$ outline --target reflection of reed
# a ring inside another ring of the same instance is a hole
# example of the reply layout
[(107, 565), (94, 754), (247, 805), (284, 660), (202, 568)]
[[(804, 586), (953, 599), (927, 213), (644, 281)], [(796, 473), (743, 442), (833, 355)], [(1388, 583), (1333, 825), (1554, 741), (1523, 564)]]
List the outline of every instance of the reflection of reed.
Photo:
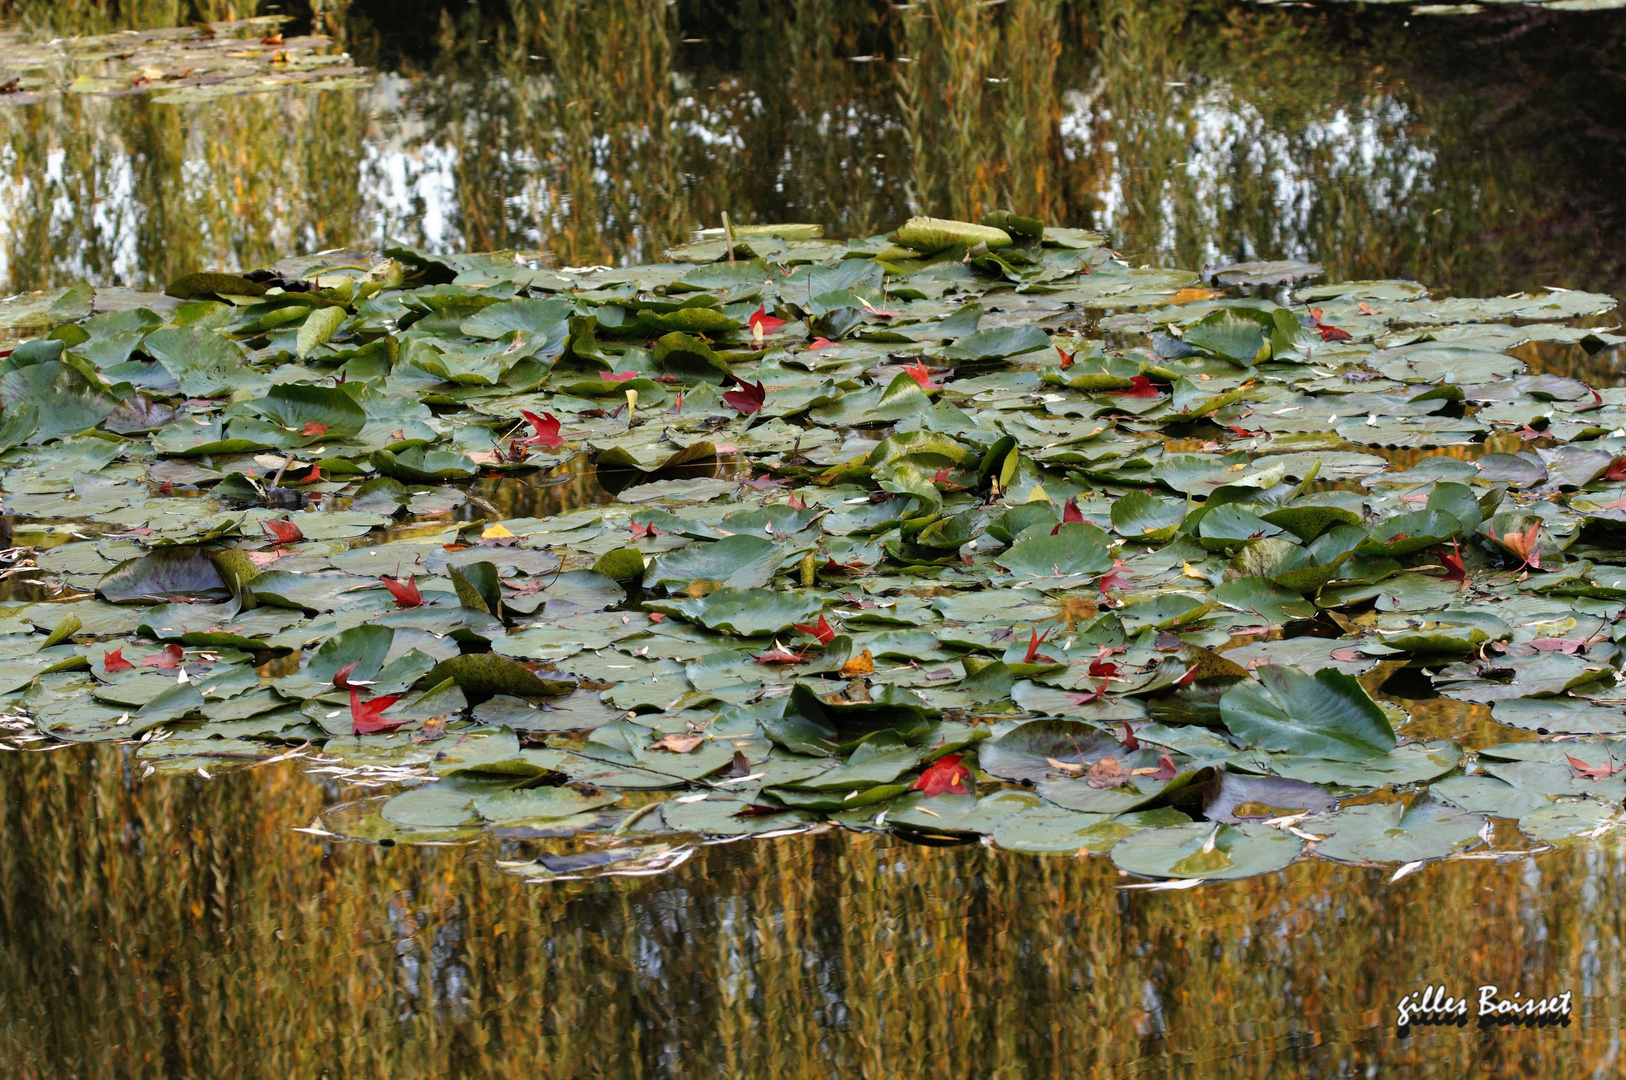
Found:
[[(1504, 53), (1454, 22), (1417, 36), (1384, 15), (1365, 16), (1354, 38), (1341, 10), (1240, 9), (1216, 0), (1005, 0), (929, 0), (893, 9), (860, 0), (671, 5), (649, 0), (513, 0), (504, 6), (412, 4), (412, 18), (390, 19), (388, 5), (328, 2), (317, 13), (323, 25), (346, 19), (344, 42), (367, 65), (400, 64), (403, 74), (379, 91), (239, 98), (184, 109), (139, 99), (66, 98), (0, 111), (0, 131), (10, 148), (11, 287), (48, 285), (86, 276), (141, 284), (202, 266), (374, 240), (383, 221), (393, 236), (443, 249), (536, 248), (558, 263), (640, 262), (727, 209), (738, 221), (815, 220), (837, 235), (870, 234), (917, 210), (971, 217), (999, 203), (1074, 225), (1102, 224), (1137, 259), (1193, 266), (1216, 257), (1311, 256), (1338, 278), (1407, 274), (1475, 296), (1540, 282), (1607, 289), (1623, 272), (1601, 230), (1616, 205), (1594, 189), (1607, 167), (1550, 145), (1545, 133), (1561, 118), (1582, 115), (1607, 134), (1616, 130), (1579, 74), (1620, 35), (1618, 19), (1593, 40), (1577, 28), (1521, 41), (1520, 64), (1550, 72), (1542, 94), (1503, 108), (1513, 86), (1487, 81), (1420, 90), (1445, 55), (1492, 74)], [(148, 7), (73, 0), (58, 27), (72, 32), (79, 14), (140, 24)]]
[[(362, 207), (355, 181), (367, 121), (355, 113), (345, 92), (295, 92), (272, 96), (229, 97), (204, 107), (156, 104), (145, 96), (107, 99), (65, 95), (0, 115), (0, 126), (22, 173), (0, 197), (8, 206), (5, 259), (11, 288), (37, 288), (76, 279), (141, 286), (202, 268), (259, 266), (298, 250), (317, 250), (350, 241)], [(52, 171), (41, 167), (53, 158), (61, 164)], [(128, 200), (118, 196), (122, 189), (138, 193)], [(86, 210), (63, 215), (62, 206)]]
[[(1278, 1075), (1284, 1057), (1299, 1071), (1360, 1074), (1613, 1075), (1623, 951), (1623, 872), (1595, 843), (1547, 854), (1534, 865), (1451, 862), (1387, 886), (1388, 874), (1310, 861), (1268, 878), (1162, 895), (1125, 894), (1106, 860), (1026, 857), (973, 846), (938, 849), (843, 833), (716, 846), (663, 878), (530, 887), (462, 851), (334, 845), (280, 827), (309, 822), (323, 805), (323, 789), (284, 765), (208, 781), (179, 776), (130, 785), (118, 748), (78, 748), (7, 756), (0, 764), (0, 805), (9, 842), (0, 848), (0, 991), (8, 1005), (0, 1039), (9, 1074), (30, 1078), (375, 1076), (618, 1077), (898, 1075), (945, 1077), (1032, 1077), (1035, 1062), (1065, 1062), (1067, 1075), (1104, 1076), (1202, 1066), (1203, 1077)], [(1395, 1000), (1439, 980), (1468, 989), (1482, 981), (1528, 993), (1575, 990), (1588, 1015), (1564, 1031), (1418, 1029), (1406, 1040), (1391, 1039)]]

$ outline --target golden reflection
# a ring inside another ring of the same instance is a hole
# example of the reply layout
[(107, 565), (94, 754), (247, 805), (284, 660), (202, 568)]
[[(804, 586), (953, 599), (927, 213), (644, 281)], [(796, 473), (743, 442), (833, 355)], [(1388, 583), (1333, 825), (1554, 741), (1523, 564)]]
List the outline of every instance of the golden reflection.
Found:
[[(283, 764), (205, 781), (189, 775), (134, 784), (120, 749), (75, 747), (60, 752), (5, 755), (0, 770), (7, 843), (0, 851), (0, 1046), (9, 1074), (26, 1077), (581, 1076), (965, 1077), (977, 1077), (1110, 1076), (1155, 1071), (1216, 1078), (1271, 1075), (1615, 1075), (1617, 1066), (1626, 852), (1615, 838), (1508, 863), (1455, 860), (1387, 884), (1391, 872), (1308, 861), (1266, 878), (1172, 893), (1129, 893), (1107, 859), (1024, 857), (976, 845), (933, 849), (843, 832), (714, 846), (661, 878), (529, 886), (490, 865), (523, 849), (503, 840), (483, 848), (415, 849), (330, 844), (289, 830), (340, 796)], [(1578, 1016), (1568, 1030), (1420, 1028), (1396, 1038), (1392, 1006), (1404, 994), (1441, 980), (1465, 993), (1484, 982), (1528, 994), (1575, 992)]]

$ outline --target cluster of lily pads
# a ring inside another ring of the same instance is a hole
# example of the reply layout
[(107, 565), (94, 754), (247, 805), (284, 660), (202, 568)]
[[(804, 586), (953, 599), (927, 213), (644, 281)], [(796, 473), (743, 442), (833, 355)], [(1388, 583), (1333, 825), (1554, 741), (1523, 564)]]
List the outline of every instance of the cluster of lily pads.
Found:
[[(1093, 235), (998, 211), (977, 224), (916, 218), (890, 235), (840, 242), (807, 225), (730, 228), (631, 268), (547, 269), (531, 254), (327, 253), (244, 274), (194, 273), (157, 294), (81, 286), (17, 299), (8, 310), (43, 331), (0, 358), (0, 463), (18, 581), (38, 598), (0, 608), (0, 685), (14, 746), (128, 740), (150, 767), (201, 772), (291, 755), (355, 783), (390, 786), (328, 812), (313, 831), (403, 843), (496, 834), (537, 841), (537, 854), (509, 867), (541, 880), (591, 869), (659, 869), (700, 842), (835, 824), (934, 840), (978, 837), (1020, 852), (1106, 853), (1136, 875), (1207, 880), (1268, 872), (1300, 856), (1407, 863), (1617, 829), (1626, 785), (1618, 620), (1626, 600), (1626, 391), (1527, 370), (1509, 351), (1532, 340), (1596, 351), (1623, 343), (1594, 320), (1614, 299), (1567, 290), (1480, 300), (1436, 297), (1408, 280), (1289, 287), (1318, 271), (1298, 263), (1236, 265), (1210, 275), (1126, 265)], [(1421, 730), (1357, 679), (1383, 664), (1460, 703), (1487, 703), (1508, 741), (1469, 749)]]
[(146, 94), (161, 104), (191, 104), (239, 94), (283, 89), (297, 84), (317, 89), (347, 89), (370, 85), (363, 69), (355, 67), (346, 54), (334, 51), (330, 37), (315, 34), (284, 39), (281, 29), (288, 16), (264, 16), (255, 18), (167, 28), (41, 40), (20, 30), (0, 31), (0, 106), (33, 104), (51, 92), (112, 96)]

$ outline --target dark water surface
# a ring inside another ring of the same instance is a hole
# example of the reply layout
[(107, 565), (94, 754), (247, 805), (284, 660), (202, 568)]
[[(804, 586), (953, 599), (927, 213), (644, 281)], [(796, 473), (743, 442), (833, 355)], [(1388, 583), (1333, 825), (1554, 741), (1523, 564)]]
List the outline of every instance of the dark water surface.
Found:
[[(978, 846), (930, 848), (841, 831), (703, 848), (665, 876), (533, 887), (499, 869), (513, 842), (416, 850), (335, 843), (287, 829), (362, 794), (283, 763), (228, 775), (136, 778), (126, 749), (76, 747), (0, 757), (0, 1073), (29, 1077), (454, 1077), (1619, 1076), (1626, 848), (1617, 837), (1504, 863), (1458, 859), (1404, 877), (1312, 859), (1267, 878), (1164, 894), (1134, 892), (1106, 859), (1025, 857)], [(1449, 19), (1350, 5), (1316, 8), (1141, 0), (882, 3), (611, 0), (432, 5), (356, 1), (318, 18), (378, 78), (372, 89), (242, 96), (200, 106), (68, 94), (0, 111), (0, 286), (25, 290), (81, 278), (143, 286), (200, 267), (261, 265), (285, 254), (400, 237), (436, 250), (521, 246), (561, 266), (639, 261), (717, 221), (815, 220), (840, 236), (888, 228), (915, 210), (964, 216), (998, 203), (1106, 231), (1133, 258), (1191, 266), (1222, 259), (1312, 257), (1337, 277), (1413, 276), (1466, 296), (1548, 285), (1626, 292), (1626, 16), (1508, 9)], [(1394, 1028), (1394, 1003), (1434, 982), (1460, 997), (1486, 982), (1528, 996), (1573, 992), (1577, 1012), (1567, 1028)], [(1618, 384), (1618, 351), (1520, 350), (1531, 366)], [(1463, 737), (1491, 724), (1484, 712), (1414, 701), (1412, 732)], [(535, 495), (553, 510), (575, 487)]]

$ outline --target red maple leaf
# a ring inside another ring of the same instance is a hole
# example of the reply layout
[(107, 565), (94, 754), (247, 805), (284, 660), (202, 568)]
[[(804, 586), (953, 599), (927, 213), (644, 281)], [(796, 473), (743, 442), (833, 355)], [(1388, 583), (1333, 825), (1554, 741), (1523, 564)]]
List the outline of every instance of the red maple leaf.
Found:
[(1109, 678), (1117, 676), (1120, 670), (1120, 665), (1097, 659), (1091, 661), (1087, 669), (1087, 674), (1092, 677), (1099, 678)]
[(133, 665), (122, 657), (122, 647), (105, 652), (104, 657), (104, 671), (109, 674), (131, 669)]
[(297, 524), (288, 515), (280, 519), (262, 521), (262, 528), (277, 546), (298, 542), (304, 539), (304, 535)]
[(350, 706), (354, 735), (364, 735), (394, 731), (405, 723), (405, 719), (384, 719), (381, 714), (401, 699), (401, 695), (389, 695), (373, 698), (365, 702), (361, 700), (357, 690), (350, 689)]
[(1224, 425), (1230, 430), (1237, 435), (1245, 438), (1259, 436), (1263, 431), (1257, 430), (1251, 431), (1239, 425)]
[(807, 351), (812, 351), (832, 347), (836, 347), (838, 343), (822, 337), (816, 337), (810, 344)]
[(1085, 518), (1077, 504), (1076, 497), (1069, 497), (1064, 505), (1062, 521), (1052, 528), (1051, 536), (1057, 535), (1062, 525), (1071, 522), (1084, 522)]
[(738, 388), (722, 395), (723, 401), (746, 416), (761, 411), (765, 403), (765, 389), (761, 381), (753, 384), (735, 380), (739, 383)]
[(322, 481), (322, 476), (320, 467), (317, 463), (313, 463), (309, 472), (297, 482), (304, 483), (316, 483)]
[(1170, 755), (1167, 751), (1158, 759), (1158, 771), (1149, 775), (1152, 780), (1165, 781), (1174, 779), (1178, 774), (1178, 770), (1174, 764)]
[(1098, 580), (1099, 589), (1101, 596), (1106, 596), (1111, 589), (1120, 588), (1127, 584), (1128, 578), (1133, 576), (1133, 571), (1128, 569), (1128, 565), (1124, 560), (1115, 558), (1111, 569)]
[(814, 637), (823, 645), (827, 645), (836, 637), (836, 632), (828, 623), (825, 616), (821, 611), (816, 624), (795, 624), (794, 629), (806, 633)]
[(1129, 752), (1133, 752), (1139, 750), (1141, 745), (1136, 737), (1132, 728), (1126, 720), (1123, 724), (1124, 733), (1124, 737), (1121, 741), (1122, 748)]
[(1030, 664), (1040, 661), (1051, 663), (1056, 662), (1053, 658), (1043, 655), (1038, 652), (1041, 645), (1048, 639), (1054, 628), (1046, 631), (1044, 635), (1039, 634), (1036, 627), (1030, 629), (1030, 638), (1024, 658), (1023, 663)]
[(380, 577), (381, 582), (393, 597), (398, 608), (411, 608), (423, 605), (424, 601), (421, 592), (415, 583), (415, 574), (404, 583), (399, 580), (387, 575)]
[(1346, 331), (1336, 327), (1323, 324), (1321, 320), (1323, 309), (1314, 307), (1310, 312), (1316, 328), (1324, 342), (1350, 341), (1351, 335)]
[(158, 653), (143, 658), (140, 662), (140, 666), (147, 667), (153, 667), (159, 670), (175, 670), (180, 664), (184, 655), (184, 651), (180, 645), (170, 644)]
[(357, 684), (350, 683), (349, 676), (359, 664), (359, 659), (343, 666), (332, 677), (332, 684), (338, 689), (354, 689)]
[(902, 371), (910, 376), (924, 390), (929, 391), (941, 389), (939, 385), (932, 381), (930, 369), (919, 359), (913, 364), (902, 367)]
[(173, 483), (170, 481), (164, 481), (157, 490), (157, 493), (162, 496), (167, 496), (172, 494), (173, 490)]
[(786, 321), (766, 313), (765, 304), (761, 304), (759, 308), (748, 317), (748, 324), (755, 332), (759, 327), (763, 334), (771, 333), (786, 324)]
[(330, 425), (314, 421), (308, 421), (303, 425), (302, 434), (305, 437), (319, 437), (326, 434), (330, 427)]
[(550, 449), (556, 449), (563, 445), (564, 441), (560, 433), (560, 422), (553, 414), (545, 412), (540, 415), (521, 409), (521, 415), (532, 426), (534, 434), (524, 440), (526, 444), (546, 447)]
[(1132, 387), (1111, 392), (1113, 396), (1136, 397), (1141, 398), (1161, 396), (1161, 392), (1146, 375), (1138, 375), (1131, 378)]
[(1601, 781), (1626, 768), (1626, 765), (1618, 766), (1613, 762), (1612, 754), (1606, 746), (1606, 752), (1609, 756), (1606, 763), (1597, 765), (1591, 765), (1570, 755), (1566, 754), (1566, 759), (1575, 771), (1578, 778), (1583, 778), (1595, 781)]
[(1064, 369), (1069, 367), (1073, 364), (1076, 351), (1071, 353), (1065, 351), (1059, 346), (1054, 346), (1060, 358), (1060, 367)]
[(1607, 481), (1617, 483), (1626, 480), (1626, 457), (1619, 457), (1612, 460), (1602, 477)]
[(765, 664), (791, 664), (802, 663), (808, 658), (807, 654), (789, 650), (775, 640), (773, 649), (767, 653), (754, 656), (758, 663)]
[(1457, 543), (1453, 538), (1452, 545), (1452, 552), (1448, 554), (1442, 552), (1440, 556), (1441, 560), (1448, 569), (1443, 576), (1444, 580), (1458, 581), (1462, 582), (1465, 589), (1467, 573)]
[(636, 372), (615, 373), (607, 372), (601, 372), (600, 377), (601, 381), (616, 383), (626, 382), (638, 377)]
[(640, 523), (634, 520), (630, 525), (630, 530), (633, 539), (643, 539), (655, 536), (662, 535), (662, 531), (652, 524)]
[(962, 754), (949, 754), (941, 757), (928, 766), (911, 786), (909, 790), (920, 791), (928, 798), (944, 794), (967, 794), (970, 790), (967, 783), (971, 774), (969, 768), (963, 764)]
[(1491, 539), (1500, 543), (1512, 553), (1521, 559), (1521, 568), (1541, 569), (1538, 534), (1541, 523), (1537, 522), (1530, 525), (1528, 529), (1522, 533), (1508, 532), (1498, 538), (1494, 530), (1486, 529)]
[(1069, 693), (1065, 695), (1071, 704), (1082, 706), (1100, 700), (1105, 696), (1107, 683), (1103, 681), (1093, 690), (1081, 693)]
[(654, 623), (660, 623), (667, 617), (662, 613), (648, 613), (647, 616), (648, 621)]

